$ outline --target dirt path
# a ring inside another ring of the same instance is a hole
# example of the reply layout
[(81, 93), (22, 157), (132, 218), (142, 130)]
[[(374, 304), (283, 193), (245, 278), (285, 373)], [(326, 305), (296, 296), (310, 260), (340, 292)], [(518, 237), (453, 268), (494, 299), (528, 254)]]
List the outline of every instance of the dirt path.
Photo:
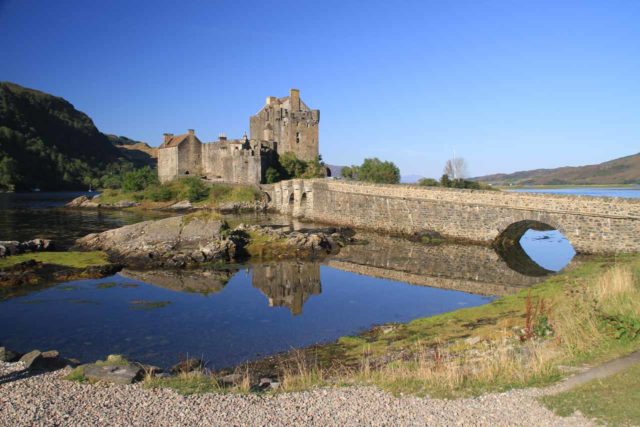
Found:
[(594, 367), (589, 368), (584, 371), (569, 377), (558, 384), (552, 386), (545, 389), (546, 394), (554, 394), (570, 390), (575, 387), (586, 383), (593, 380), (608, 377), (624, 370), (635, 364), (640, 363), (640, 351), (636, 351), (628, 355), (605, 363)]

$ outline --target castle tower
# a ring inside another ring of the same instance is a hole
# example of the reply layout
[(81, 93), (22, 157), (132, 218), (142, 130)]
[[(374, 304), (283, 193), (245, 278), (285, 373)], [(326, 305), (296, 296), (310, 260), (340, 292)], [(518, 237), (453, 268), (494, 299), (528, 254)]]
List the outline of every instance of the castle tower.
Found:
[(258, 113), (250, 118), (250, 138), (254, 140), (265, 140), (275, 142), (275, 147), (278, 153), (292, 152), (301, 160), (314, 160), (319, 154), (319, 126), (320, 112), (309, 108), (302, 100), (298, 89), (291, 89), (289, 96), (282, 98), (268, 96), (265, 105)]

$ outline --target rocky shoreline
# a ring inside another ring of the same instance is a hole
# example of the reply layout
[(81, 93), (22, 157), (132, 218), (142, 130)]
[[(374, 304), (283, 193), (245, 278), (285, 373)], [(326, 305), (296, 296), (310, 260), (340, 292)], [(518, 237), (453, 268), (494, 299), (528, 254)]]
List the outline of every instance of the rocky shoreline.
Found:
[(236, 425), (279, 426), (290, 425), (345, 426), (374, 425), (462, 425), (493, 426), (497, 425), (590, 426), (595, 424), (583, 416), (560, 417), (543, 407), (536, 399), (546, 392), (540, 389), (528, 389), (489, 394), (478, 397), (454, 400), (422, 398), (413, 396), (394, 396), (373, 387), (354, 387), (324, 388), (292, 393), (244, 394), (212, 393), (183, 396), (167, 388), (149, 388), (139, 384), (126, 385), (105, 383), (94, 385), (64, 380), (71, 372), (70, 368), (34, 375), (25, 372), (22, 363), (0, 363), (0, 426), (56, 425), (61, 426), (92, 425), (122, 425), (187, 426)]
[(287, 257), (304, 258), (320, 257), (335, 251), (352, 240), (352, 233), (348, 230), (329, 229), (298, 231), (287, 231), (264, 226), (240, 224), (232, 230), (225, 221), (210, 215), (193, 214), (138, 223), (99, 233), (90, 234), (76, 241), (76, 246), (84, 250), (99, 250), (107, 252), (112, 261), (129, 267), (146, 268), (182, 268), (209, 262), (238, 262), (257, 257), (262, 259), (270, 257), (279, 258)]
[(226, 202), (219, 205), (214, 208), (195, 205), (188, 200), (183, 200), (151, 208), (143, 206), (141, 203), (130, 200), (123, 200), (112, 203), (106, 203), (101, 200), (100, 194), (91, 198), (84, 196), (80, 196), (67, 203), (64, 207), (71, 208), (98, 209), (116, 209), (141, 208), (155, 210), (183, 212), (192, 211), (214, 211), (222, 213), (264, 212), (267, 212), (267, 204), (266, 200), (257, 200), (253, 202)]
[(32, 239), (32, 240), (20, 242), (21, 241), (0, 241), (0, 258), (13, 255), (17, 255), (30, 252), (49, 251), (55, 249), (55, 245), (53, 241), (46, 239)]

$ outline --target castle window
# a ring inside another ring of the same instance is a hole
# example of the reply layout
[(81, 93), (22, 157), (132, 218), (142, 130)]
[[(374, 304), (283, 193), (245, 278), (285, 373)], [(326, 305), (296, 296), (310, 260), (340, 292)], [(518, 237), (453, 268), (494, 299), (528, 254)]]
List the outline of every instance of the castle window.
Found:
[(296, 143), (300, 143), (300, 133), (298, 132), (296, 132)]

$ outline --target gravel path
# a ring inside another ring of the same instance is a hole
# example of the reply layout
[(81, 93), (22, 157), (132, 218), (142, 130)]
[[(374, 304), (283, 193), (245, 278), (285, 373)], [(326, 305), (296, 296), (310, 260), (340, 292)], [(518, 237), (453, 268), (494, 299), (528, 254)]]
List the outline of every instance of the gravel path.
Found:
[(395, 397), (371, 387), (334, 388), (271, 396), (210, 394), (185, 397), (167, 389), (146, 390), (139, 385), (117, 386), (104, 384), (88, 385), (61, 380), (68, 370), (15, 379), (18, 364), (4, 364), (0, 362), (0, 426), (50, 426), (84, 425), (137, 426), (299, 425), (345, 426), (356, 425), (460, 425), (489, 426), (524, 425), (549, 426), (584, 426), (592, 424), (581, 416), (566, 418), (558, 417), (538, 404), (535, 398), (542, 394), (541, 390), (533, 389), (486, 395), (478, 398), (454, 400), (426, 399), (411, 397)]

